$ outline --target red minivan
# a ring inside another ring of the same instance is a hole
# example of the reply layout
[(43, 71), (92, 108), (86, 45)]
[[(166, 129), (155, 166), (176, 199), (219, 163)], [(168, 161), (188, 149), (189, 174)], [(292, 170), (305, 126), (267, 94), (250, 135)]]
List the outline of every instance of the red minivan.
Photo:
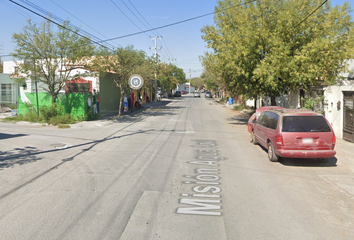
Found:
[(268, 157), (270, 161), (278, 161), (278, 157), (291, 158), (316, 158), (323, 162), (326, 162), (337, 153), (334, 149), (336, 141), (336, 138), (332, 128), (324, 116), (310, 110), (302, 109), (271, 109), (263, 112), (258, 119), (252, 134), (252, 140), (254, 144), (259, 144), (268, 149)]

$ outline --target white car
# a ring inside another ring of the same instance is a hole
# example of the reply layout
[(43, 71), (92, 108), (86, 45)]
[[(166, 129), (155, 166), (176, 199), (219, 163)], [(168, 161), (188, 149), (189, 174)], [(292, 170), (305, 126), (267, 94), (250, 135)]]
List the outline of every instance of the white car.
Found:
[(199, 97), (200, 99), (200, 92), (194, 92), (194, 97)]

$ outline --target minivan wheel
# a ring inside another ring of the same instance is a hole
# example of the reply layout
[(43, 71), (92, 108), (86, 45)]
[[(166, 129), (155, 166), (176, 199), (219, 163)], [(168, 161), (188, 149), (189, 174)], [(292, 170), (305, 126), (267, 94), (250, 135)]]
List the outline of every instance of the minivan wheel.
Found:
[(252, 143), (255, 145), (259, 144), (257, 142), (257, 141), (256, 137), (253, 131), (252, 134)]
[(275, 154), (274, 149), (274, 148), (271, 142), (269, 142), (268, 145), (268, 156), (269, 160), (273, 162), (277, 162), (278, 160), (278, 156)]

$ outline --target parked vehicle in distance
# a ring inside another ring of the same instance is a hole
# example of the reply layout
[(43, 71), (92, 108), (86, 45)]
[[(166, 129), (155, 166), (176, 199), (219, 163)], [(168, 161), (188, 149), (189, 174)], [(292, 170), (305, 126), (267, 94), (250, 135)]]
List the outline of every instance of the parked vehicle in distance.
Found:
[(174, 93), (174, 97), (181, 97), (181, 92), (179, 91), (177, 91)]
[(201, 93), (204, 93), (205, 91), (205, 89), (203, 89), (202, 88)]
[(252, 142), (257, 145), (258, 143), (268, 150), (268, 157), (270, 161), (278, 161), (279, 157), (290, 158), (317, 158), (322, 162), (326, 162), (337, 153), (334, 149), (336, 142), (336, 138), (332, 128), (326, 118), (322, 115), (306, 109), (270, 109), (263, 112), (259, 117), (252, 133)]
[(182, 96), (183, 95), (188, 93), (185, 91), (181, 91)]
[(200, 99), (200, 92), (194, 92), (194, 97), (199, 97)]
[(205, 98), (212, 98), (212, 93), (208, 91), (206, 92), (205, 93)]

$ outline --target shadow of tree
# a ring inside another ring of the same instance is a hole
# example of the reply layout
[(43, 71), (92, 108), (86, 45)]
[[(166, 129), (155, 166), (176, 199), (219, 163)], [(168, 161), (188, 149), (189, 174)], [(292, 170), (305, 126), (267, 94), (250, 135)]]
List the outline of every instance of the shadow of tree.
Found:
[(31, 147), (24, 147), (22, 148), (16, 148), (12, 150), (8, 151), (0, 151), (0, 170), (12, 167), (17, 164), (21, 165), (33, 162), (43, 159), (35, 155), (40, 152), (37, 148)]
[(244, 116), (240, 114), (239, 115), (232, 117), (227, 118), (226, 120), (230, 122), (229, 124), (236, 125), (246, 125), (248, 123), (249, 117)]
[(177, 115), (176, 110), (185, 108), (187, 107), (177, 106), (168, 106), (168, 104), (172, 102), (170, 101), (163, 101), (158, 104), (159, 105), (154, 105), (141, 108), (142, 109), (137, 109), (132, 112), (128, 112), (123, 114), (122, 116), (118, 118), (118, 112), (112, 114), (112, 113), (104, 115), (101, 116), (100, 119), (105, 119), (120, 123), (130, 123), (143, 120), (147, 116), (160, 116), (173, 115)]
[(10, 134), (0, 133), (0, 140), (12, 138), (17, 137), (22, 137), (27, 135), (25, 134)]

